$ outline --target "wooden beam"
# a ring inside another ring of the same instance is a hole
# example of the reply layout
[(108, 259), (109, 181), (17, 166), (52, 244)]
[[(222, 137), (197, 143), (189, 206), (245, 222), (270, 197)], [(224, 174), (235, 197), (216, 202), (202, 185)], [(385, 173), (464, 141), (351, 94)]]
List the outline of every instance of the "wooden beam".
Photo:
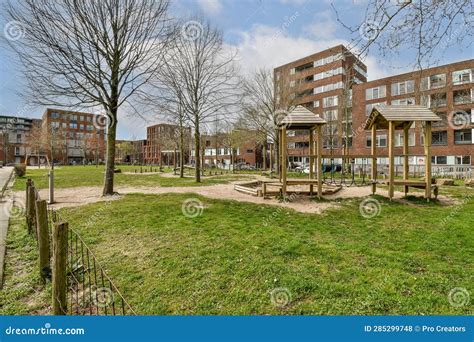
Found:
[(425, 122), (424, 138), (424, 142), (425, 162), (425, 180), (426, 184), (425, 193), (425, 198), (430, 202), (431, 194), (431, 137), (432, 139), (431, 130), (432, 126), (431, 122)]
[(282, 190), (282, 194), (284, 198), (286, 197), (287, 185), (287, 175), (286, 154), (287, 146), (286, 139), (287, 132), (286, 131), (286, 127), (283, 127), (281, 131), (282, 143), (281, 142), (282, 156), (282, 164), (281, 162), (282, 168), (282, 184), (283, 182)]
[(376, 192), (377, 169), (377, 162), (376, 153), (377, 149), (376, 142), (376, 128), (376, 123), (374, 123), (372, 127), (371, 137), (372, 141), (371, 145), (372, 165), (371, 175), (372, 181), (372, 194), (375, 194)]
[(282, 180), (282, 141), (282, 129), (279, 130), (279, 134), (278, 155), (278, 162), (277, 164), (280, 183)]
[[(409, 159), (408, 155), (409, 151), (409, 129), (410, 125), (405, 123), (403, 131), (403, 155), (404, 153), (403, 160), (403, 179), (408, 181), (409, 177)], [(408, 193), (408, 186), (404, 186), (404, 191), (406, 197)]]
[(395, 168), (394, 161), (394, 122), (390, 121), (389, 124), (388, 138), (389, 148), (389, 197), (391, 200), (394, 196), (394, 166)]
[(322, 197), (322, 134), (321, 125), (317, 125), (317, 149), (316, 153), (317, 157), (317, 166), (318, 194), (318, 198), (321, 199)]
[[(310, 129), (309, 132), (309, 151), (310, 155), (309, 160), (309, 179), (313, 179), (314, 177), (313, 171), (314, 167), (314, 149), (313, 129)], [(311, 183), (310, 188), (310, 195), (314, 194), (313, 193), (313, 186)]]

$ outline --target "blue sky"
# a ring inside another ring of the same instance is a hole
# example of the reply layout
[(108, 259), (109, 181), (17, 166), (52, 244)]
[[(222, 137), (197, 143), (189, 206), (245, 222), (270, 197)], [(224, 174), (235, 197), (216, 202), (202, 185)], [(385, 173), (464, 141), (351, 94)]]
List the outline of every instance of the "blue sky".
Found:
[[(341, 43), (348, 43), (351, 39), (351, 34), (337, 22), (331, 3), (337, 8), (340, 15), (347, 24), (355, 24), (363, 20), (366, 0), (341, 0), (335, 1), (317, 0), (171, 0), (170, 12), (172, 16), (179, 17), (194, 15), (203, 16), (223, 31), (226, 44), (239, 50), (242, 73), (248, 73), (257, 68), (262, 67), (272, 68), (277, 66)], [(16, 60), (1, 44), (0, 57), (0, 115), (19, 115), (31, 117), (40, 117), (45, 108), (28, 108), (17, 94), (22, 92), (21, 77), (16, 71)], [(412, 54), (408, 52), (401, 53), (389, 59), (381, 60), (376, 50), (372, 48), (366, 61), (369, 79), (374, 79), (411, 70)], [(119, 115), (118, 137), (122, 139), (145, 137), (147, 123), (138, 118), (128, 116), (125, 109)], [(440, 65), (471, 58), (473, 54), (471, 50), (460, 47), (442, 51)], [(4, 22), (0, 33), (4, 34)]]

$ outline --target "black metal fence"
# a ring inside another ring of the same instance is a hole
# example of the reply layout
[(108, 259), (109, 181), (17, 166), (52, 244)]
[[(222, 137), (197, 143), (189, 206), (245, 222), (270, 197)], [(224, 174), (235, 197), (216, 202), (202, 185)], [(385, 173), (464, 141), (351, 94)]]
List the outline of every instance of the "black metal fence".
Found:
[[(38, 191), (30, 179), (27, 183), (26, 210), (26, 215), (29, 232), (34, 235), (37, 240), (40, 254), (40, 271), (44, 280), (51, 279), (53, 283), (53, 289), (59, 283), (55, 281), (55, 276), (59, 271), (51, 272), (50, 264), (55, 265), (56, 258), (54, 244), (57, 243), (59, 248), (66, 257), (66, 264), (64, 270), (58, 273), (64, 278), (65, 271), (66, 281), (61, 284), (63, 290), (66, 294), (66, 301), (61, 306), (60, 314), (81, 315), (135, 315), (135, 312), (100, 264), (90, 248), (76, 230), (68, 225), (67, 230), (67, 240), (64, 238), (64, 249), (61, 245), (53, 236), (54, 226), (66, 222), (56, 210), (48, 209), (46, 214), (46, 204), (41, 199)], [(44, 214), (40, 214), (39, 207), (39, 202), (43, 202)], [(44, 237), (41, 241), (40, 232), (40, 226), (45, 228), (41, 230)], [(40, 223), (44, 217), (44, 226)], [(53, 309), (56, 301), (53, 297)], [(46, 244), (39, 242), (46, 240)], [(45, 251), (44, 246), (48, 245)], [(43, 255), (43, 263), (41, 261)]]

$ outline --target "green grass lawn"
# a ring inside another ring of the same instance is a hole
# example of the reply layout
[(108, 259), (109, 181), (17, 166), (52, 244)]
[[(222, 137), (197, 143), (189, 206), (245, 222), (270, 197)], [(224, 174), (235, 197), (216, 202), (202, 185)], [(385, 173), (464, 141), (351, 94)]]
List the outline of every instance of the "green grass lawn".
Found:
[(0, 315), (6, 315), (49, 314), (49, 310), (51, 294), (51, 283), (43, 285), (40, 277), (38, 263), (38, 254), (36, 241), (32, 235), (28, 234), (24, 218), (11, 218), (7, 239), (7, 252), (6, 257), (3, 289), (0, 290)]
[[(408, 204), (390, 202), (381, 197), (376, 197), (381, 203), (381, 214), (368, 220), (359, 214), (359, 200), (343, 200), (340, 208), (327, 211), (322, 215), (303, 214), (278, 207), (204, 198), (194, 194), (128, 195), (121, 200), (62, 210), (62, 214), (82, 235), (124, 295), (138, 314), (215, 314), (219, 315), (256, 314), (368, 314), (473, 314), (472, 304), (456, 307), (449, 305), (448, 294), (452, 288), (461, 287), (473, 294), (474, 235), (472, 229), (474, 206), (473, 191), (458, 187), (458, 197), (466, 199), (457, 206), (443, 206), (414, 199)], [(192, 218), (182, 215), (182, 203), (189, 198), (198, 198), (204, 205), (202, 215)], [(278, 308), (271, 302), (271, 292), (282, 287), (291, 297), (289, 304)]]
[[(165, 187), (176, 186), (201, 186), (219, 184), (242, 179), (248, 179), (248, 177), (230, 174), (208, 177), (202, 177), (202, 183), (196, 183), (193, 178), (165, 177), (159, 174), (127, 174), (117, 173), (115, 176), (115, 185), (120, 186), (161, 186)], [(102, 186), (104, 181), (104, 166), (60, 166), (55, 169), (55, 184), (56, 188), (76, 187), (85, 186)], [(34, 181), (37, 188), (48, 188), (48, 170), (44, 169), (28, 168), (25, 176), (21, 178), (17, 178), (14, 185), (13, 190), (25, 190), (26, 179), (30, 178)], [(124, 172), (134, 172), (135, 168), (139, 172), (140, 167), (126, 166), (118, 166)], [(170, 168), (165, 168), (165, 171), (171, 172)]]

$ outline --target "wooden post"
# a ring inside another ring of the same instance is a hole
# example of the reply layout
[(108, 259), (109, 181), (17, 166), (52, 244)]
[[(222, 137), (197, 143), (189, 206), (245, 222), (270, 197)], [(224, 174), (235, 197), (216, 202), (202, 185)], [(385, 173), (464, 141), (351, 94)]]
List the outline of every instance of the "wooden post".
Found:
[[(35, 203), (36, 199), (35, 198), (35, 187), (31, 184), (28, 188), (27, 203), (27, 223), (28, 231), (30, 234), (34, 232), (35, 234), (36, 239), (37, 237), (36, 224), (36, 220), (35, 211), (36, 213)], [(34, 231), (32, 230), (35, 229)]]
[[(403, 152), (404, 156), (403, 161), (404, 165), (403, 166), (403, 179), (408, 181), (409, 177), (409, 156), (408, 158), (409, 150), (409, 129), (410, 125), (411, 124), (407, 123), (404, 126), (403, 147)], [(408, 185), (404, 185), (404, 191), (406, 197), (408, 193)]]
[(425, 126), (424, 139), (425, 166), (425, 180), (426, 184), (425, 191), (425, 197), (429, 203), (431, 196), (431, 137), (432, 139), (431, 130), (432, 126), (431, 122), (426, 122)]
[[(395, 125), (393, 121), (390, 121), (389, 124), (388, 141), (389, 139), (389, 198), (392, 199), (394, 195), (394, 127)], [(375, 143), (377, 142), (372, 142)]]
[(29, 189), (32, 185), (32, 181), (31, 179), (27, 179), (26, 184), (25, 204), (25, 217), (28, 230), (29, 234), (30, 232), (29, 218), (28, 215), (29, 209), (28, 207), (29, 203), (28, 199), (29, 193)]
[(282, 127), (279, 131), (279, 136), (278, 155), (278, 163), (279, 171), (278, 169), (279, 177), (279, 181), (282, 182)]
[(377, 179), (377, 159), (376, 155), (377, 147), (377, 140), (376, 129), (377, 131), (376, 123), (374, 123), (372, 127), (371, 136), (372, 141), (371, 145), (372, 163), (372, 176), (372, 194), (375, 194), (377, 185), (376, 183)]
[(318, 198), (321, 199), (322, 197), (322, 134), (321, 125), (317, 125), (317, 162), (318, 192)]
[(286, 131), (286, 127), (283, 126), (281, 132), (281, 137), (282, 163), (281, 161), (282, 169), (282, 183), (283, 181), (282, 189), (282, 193), (284, 198), (286, 197), (287, 183), (287, 175), (286, 154), (287, 145), (286, 140), (286, 136), (287, 132)]
[(53, 234), (53, 263), (52, 286), (52, 306), (54, 315), (67, 315), (67, 258), (68, 246), (68, 222), (61, 222), (54, 225)]
[[(309, 131), (309, 155), (310, 153), (309, 160), (309, 178), (311, 181), (314, 177), (313, 171), (314, 167), (314, 146), (313, 131), (312, 127)], [(310, 189), (310, 195), (313, 195), (313, 186), (311, 183), (309, 187)]]
[(45, 200), (36, 200), (36, 215), (38, 235), (39, 254), (39, 258), (40, 274), (43, 281), (51, 277), (49, 237), (48, 224), (47, 205)]

